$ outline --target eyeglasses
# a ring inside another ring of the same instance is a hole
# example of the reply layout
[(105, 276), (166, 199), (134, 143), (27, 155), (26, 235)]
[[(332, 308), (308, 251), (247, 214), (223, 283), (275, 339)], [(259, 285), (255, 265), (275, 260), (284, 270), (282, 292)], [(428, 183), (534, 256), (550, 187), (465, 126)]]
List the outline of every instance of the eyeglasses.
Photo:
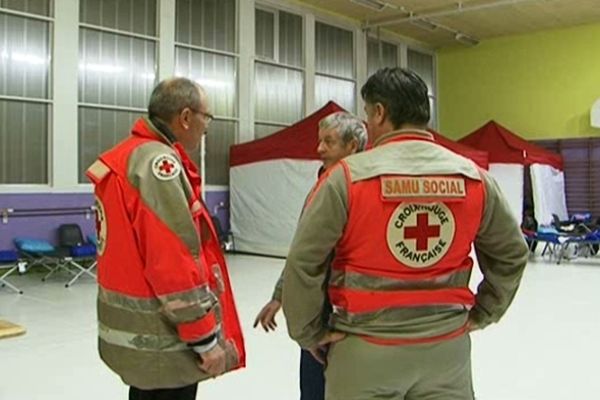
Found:
[(209, 113), (204, 112), (199, 110), (192, 110), (195, 112), (203, 116), (204, 119), (206, 124), (209, 124), (213, 119), (214, 121), (214, 115)]

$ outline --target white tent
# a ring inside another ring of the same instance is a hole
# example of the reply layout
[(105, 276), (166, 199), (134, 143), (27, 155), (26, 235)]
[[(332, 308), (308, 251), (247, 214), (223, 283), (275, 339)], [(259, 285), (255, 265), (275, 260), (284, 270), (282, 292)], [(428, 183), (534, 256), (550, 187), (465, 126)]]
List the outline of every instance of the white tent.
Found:
[(561, 156), (533, 144), (521, 138), (496, 122), (491, 121), (459, 141), (474, 148), (487, 151), (489, 155), (490, 173), (497, 181), (506, 198), (516, 218), (520, 222), (522, 218), (524, 198), (524, 170), (528, 166), (531, 177), (535, 216), (539, 224), (550, 224), (552, 220), (552, 214), (556, 214), (560, 219), (568, 219), (566, 203), (563, 165), (563, 161)]
[[(318, 143), (318, 122), (329, 114), (344, 110), (336, 104), (331, 102), (320, 110), (296, 124), (268, 137), (244, 144), (232, 146), (230, 158), (230, 192), (231, 228), (236, 251), (278, 256), (286, 256), (295, 231), (298, 219), (307, 194), (316, 181), (318, 168), (321, 164), (316, 151)], [(436, 142), (473, 160), (487, 170), (487, 153), (473, 149), (450, 140), (433, 131)]]
[(232, 146), (230, 157), (230, 191), (231, 231), (234, 238), (235, 250), (245, 252), (286, 257), (306, 195), (316, 181), (318, 169), (321, 165), (316, 149), (318, 144), (318, 124), (321, 119), (334, 112), (343, 111), (337, 104), (330, 102), (321, 109), (304, 119), (293, 125), (265, 138), (242, 144)]

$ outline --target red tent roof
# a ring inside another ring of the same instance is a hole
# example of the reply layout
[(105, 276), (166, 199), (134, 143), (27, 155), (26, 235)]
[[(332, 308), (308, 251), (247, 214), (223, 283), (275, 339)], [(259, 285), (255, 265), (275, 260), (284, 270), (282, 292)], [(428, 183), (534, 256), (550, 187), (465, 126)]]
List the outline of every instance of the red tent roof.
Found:
[[(250, 163), (285, 158), (289, 159), (318, 160), (319, 156), (316, 150), (318, 145), (318, 124), (321, 119), (333, 113), (345, 110), (334, 102), (331, 101), (319, 110), (295, 124), (267, 137), (249, 142), (231, 146), (230, 151), (230, 166), (232, 167)], [(472, 160), (482, 167), (488, 169), (488, 157), (487, 153), (453, 141), (432, 130), (437, 142), (447, 148)]]
[(477, 149), (487, 151), (489, 155), (489, 163), (515, 163), (529, 165), (536, 163), (550, 165), (559, 170), (563, 170), (563, 161), (561, 156), (529, 142), (520, 137), (494, 121), (490, 121), (483, 126), (460, 140), (459, 142)]
[(452, 151), (472, 160), (481, 167), (485, 169), (489, 169), (488, 157), (488, 153), (486, 151), (478, 150), (463, 144), (459, 143), (447, 138), (441, 134), (429, 128), (430, 133), (432, 133), (437, 143), (447, 148)]
[(230, 150), (230, 167), (254, 162), (285, 158), (292, 159), (320, 159), (317, 152), (318, 140), (318, 125), (320, 120), (329, 115), (336, 112), (345, 110), (334, 102), (330, 101), (324, 107), (302, 120), (291, 126), (264, 138), (245, 143), (232, 146)]

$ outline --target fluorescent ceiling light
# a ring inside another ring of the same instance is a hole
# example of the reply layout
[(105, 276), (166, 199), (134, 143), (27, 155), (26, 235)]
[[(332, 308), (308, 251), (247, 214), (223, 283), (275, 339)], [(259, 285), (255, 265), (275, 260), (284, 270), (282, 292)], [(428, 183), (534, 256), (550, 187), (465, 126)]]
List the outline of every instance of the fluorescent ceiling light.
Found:
[(351, 2), (380, 12), (387, 8), (391, 8), (395, 9), (398, 8), (394, 5), (380, 0), (350, 0)]
[(466, 45), (473, 46), (477, 46), (475, 45), (479, 44), (479, 40), (463, 33), (459, 32), (455, 34), (455, 40)]
[(411, 21), (411, 25), (412, 24), (426, 30), (433, 31), (435, 31), (438, 27), (439, 26), (435, 23), (425, 19), (414, 19), (412, 20)]

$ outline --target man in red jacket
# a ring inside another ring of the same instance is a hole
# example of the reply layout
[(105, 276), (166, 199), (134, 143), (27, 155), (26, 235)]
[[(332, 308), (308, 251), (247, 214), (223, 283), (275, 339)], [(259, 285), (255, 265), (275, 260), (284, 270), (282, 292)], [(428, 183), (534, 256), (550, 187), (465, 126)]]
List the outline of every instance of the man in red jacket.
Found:
[(95, 185), (98, 239), (98, 284), (99, 352), (104, 362), (130, 386), (129, 400), (156, 399), (195, 399), (198, 382), (244, 366), (245, 360), (243, 339), (230, 287), (226, 264), (209, 214), (200, 196), (201, 184), (197, 169), (186, 153), (195, 153), (212, 117), (207, 96), (199, 85), (185, 78), (174, 78), (160, 83), (152, 93), (148, 109), (149, 117), (137, 120), (132, 129), (131, 136), (100, 156), (86, 173)]
[[(473, 400), (470, 332), (499, 321), (509, 307), (517, 291), (528, 257), (528, 250), (514, 216), (495, 181), (473, 162), (441, 146), (426, 129), (430, 114), (427, 84), (414, 72), (399, 68), (383, 68), (370, 77), (362, 89), (372, 149), (346, 158), (325, 173), (320, 185), (305, 207), (289, 251), (285, 268), (282, 303), (290, 336), (303, 348), (322, 357), (321, 347), (327, 346), (325, 375), (327, 400), (372, 399), (417, 400)], [(483, 277), (476, 294), (469, 289), (469, 280), (474, 263), (470, 252), (474, 246)], [(327, 324), (323, 323), (323, 303), (330, 300), (333, 310)], [(328, 260), (332, 250), (335, 255), (333, 261)]]

